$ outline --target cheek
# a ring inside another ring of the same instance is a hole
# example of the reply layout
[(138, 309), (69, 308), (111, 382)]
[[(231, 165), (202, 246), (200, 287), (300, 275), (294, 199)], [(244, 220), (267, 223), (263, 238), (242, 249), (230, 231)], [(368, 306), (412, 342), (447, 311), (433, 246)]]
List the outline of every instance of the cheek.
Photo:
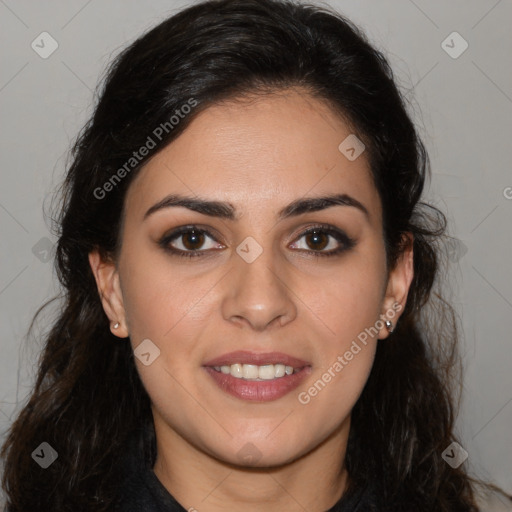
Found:
[(327, 275), (303, 281), (304, 295), (307, 299), (307, 305), (313, 309), (317, 318), (326, 325), (324, 331), (328, 333), (326, 340), (328, 347), (327, 352), (332, 355), (332, 350), (342, 351), (362, 332), (374, 326), (379, 319), (382, 312), (382, 304), (385, 281), (385, 268), (380, 259), (374, 257), (365, 259), (359, 255), (355, 255), (338, 266)]
[(123, 299), (131, 338), (135, 341), (146, 337), (158, 339), (163, 343), (177, 331), (182, 331), (185, 326), (201, 313), (203, 306), (199, 299), (206, 294), (214, 281), (207, 276), (192, 275), (181, 272), (179, 266), (172, 267), (160, 258), (153, 258), (152, 262), (148, 258), (143, 265), (132, 261), (126, 261), (125, 268), (130, 270), (124, 273), (123, 286)]
[(320, 417), (327, 417), (322, 412), (327, 410), (336, 411), (327, 422), (326, 426), (333, 424), (349, 413), (363, 389), (372, 367), (376, 349), (378, 333), (381, 327), (382, 292), (385, 282), (385, 268), (379, 258), (365, 259), (358, 257), (341, 265), (326, 279), (317, 280), (315, 284), (310, 282), (304, 291), (311, 300), (308, 304), (315, 313), (312, 318), (318, 319), (316, 332), (324, 334), (317, 337), (319, 361), (314, 370), (307, 387), (302, 388), (298, 397), (299, 403), (310, 410), (311, 415), (318, 413)]
[(353, 350), (358, 351), (349, 362), (342, 354), (332, 359), (329, 363), (315, 372), (315, 376), (310, 382), (308, 387), (300, 390), (298, 397), (297, 415), (308, 419), (301, 424), (301, 435), (306, 439), (324, 439), (349, 420), (351, 412), (363, 390), (372, 367), (375, 353), (376, 344), (372, 342)]
[[(367, 273), (340, 272), (336, 279), (332, 279), (321, 294), (317, 294), (317, 303), (316, 317), (321, 316), (323, 322), (329, 329), (329, 334), (317, 337), (318, 346), (317, 351), (319, 364), (314, 367), (311, 377), (305, 386), (298, 390), (297, 400), (298, 406), (311, 420), (304, 425), (306, 435), (313, 435), (323, 432), (327, 435), (349, 416), (365, 385), (372, 367), (377, 345), (378, 323), (381, 305), (380, 287), (383, 279), (378, 272)], [(326, 332), (325, 328), (317, 331)]]

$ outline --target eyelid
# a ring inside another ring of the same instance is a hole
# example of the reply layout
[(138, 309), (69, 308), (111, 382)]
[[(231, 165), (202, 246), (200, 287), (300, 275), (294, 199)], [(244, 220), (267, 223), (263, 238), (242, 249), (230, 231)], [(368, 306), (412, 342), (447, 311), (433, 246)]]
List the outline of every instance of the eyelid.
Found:
[(198, 255), (202, 255), (218, 249), (207, 249), (189, 250), (187, 251), (170, 247), (171, 242), (192, 231), (195, 231), (210, 238), (225, 248), (224, 244), (218, 240), (217, 236), (212, 233), (213, 229), (202, 227), (198, 224), (190, 224), (188, 225), (180, 226), (163, 235), (158, 242), (158, 245), (162, 247), (165, 250), (173, 254), (193, 256)]
[[(177, 249), (169, 246), (170, 242), (191, 231), (196, 231), (210, 238), (225, 248), (224, 244), (218, 240), (217, 236), (212, 233), (212, 228), (201, 227), (199, 224), (191, 224), (174, 228), (171, 232), (167, 233), (158, 241), (158, 245), (168, 252), (174, 255), (187, 257), (206, 256), (210, 255), (214, 251), (220, 250), (219, 248), (213, 249), (207, 249), (187, 250)], [(344, 252), (352, 248), (356, 244), (356, 240), (350, 237), (341, 229), (328, 224), (317, 223), (302, 229), (294, 238), (294, 243), (316, 230), (321, 231), (333, 238), (341, 245), (338, 248), (327, 251), (319, 251), (303, 249), (299, 249), (299, 251), (314, 256), (333, 256)]]
[(345, 231), (329, 224), (317, 223), (304, 228), (294, 239), (294, 244), (295, 243), (302, 238), (315, 231), (320, 231), (335, 239), (339, 245), (337, 248), (326, 251), (324, 250), (318, 251), (303, 249), (300, 251), (317, 256), (333, 256), (344, 252), (352, 248), (356, 245), (356, 240), (347, 235)]

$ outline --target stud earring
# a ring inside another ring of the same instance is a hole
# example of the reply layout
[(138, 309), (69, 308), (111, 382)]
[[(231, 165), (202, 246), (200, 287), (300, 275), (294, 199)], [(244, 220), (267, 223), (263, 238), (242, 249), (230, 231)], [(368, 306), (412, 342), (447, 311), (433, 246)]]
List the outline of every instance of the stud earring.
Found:
[(113, 326), (114, 330), (115, 329), (119, 328), (120, 325), (119, 322), (116, 322)]
[(385, 323), (386, 326), (389, 332), (392, 333), (394, 329), (393, 324), (390, 320), (386, 320)]

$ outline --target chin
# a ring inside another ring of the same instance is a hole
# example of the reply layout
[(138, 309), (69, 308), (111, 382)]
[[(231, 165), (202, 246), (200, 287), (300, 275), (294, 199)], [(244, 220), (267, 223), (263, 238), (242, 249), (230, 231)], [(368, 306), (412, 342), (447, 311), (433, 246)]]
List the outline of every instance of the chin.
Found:
[[(216, 458), (230, 465), (249, 468), (259, 468), (280, 467), (291, 463), (300, 458), (311, 450), (311, 447), (304, 445), (304, 439), (296, 440), (289, 436), (284, 436), (276, 437), (270, 441), (269, 439), (261, 436), (252, 440), (246, 435), (241, 438), (236, 440), (236, 449), (226, 452), (226, 446), (218, 446), (219, 451), (212, 450), (211, 454)], [(235, 439), (232, 444), (235, 445)]]

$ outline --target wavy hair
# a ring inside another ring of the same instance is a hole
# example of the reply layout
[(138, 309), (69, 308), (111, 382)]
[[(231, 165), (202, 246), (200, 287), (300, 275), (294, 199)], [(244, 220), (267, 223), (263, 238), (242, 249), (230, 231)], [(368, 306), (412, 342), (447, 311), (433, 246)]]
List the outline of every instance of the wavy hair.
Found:
[[(454, 439), (457, 369), (457, 324), (452, 307), (435, 292), (440, 262), (440, 243), (447, 227), (443, 213), (420, 200), (429, 171), (428, 155), (408, 112), (408, 104), (396, 84), (388, 61), (353, 23), (328, 8), (286, 0), (213, 0), (193, 5), (173, 15), (135, 41), (117, 56), (106, 73), (97, 97), (94, 113), (75, 143), (60, 195), (55, 266), (63, 290), (58, 317), (45, 337), (33, 391), (11, 427), (1, 453), (5, 461), (3, 480), (9, 512), (112, 510), (120, 480), (116, 467), (131, 432), (152, 423), (150, 400), (139, 379), (129, 343), (121, 343), (111, 334), (87, 255), (97, 247), (105, 257), (115, 258), (119, 251), (124, 199), (129, 185), (147, 160), (183, 132), (198, 113), (216, 103), (257, 93), (264, 94), (295, 87), (325, 102), (347, 121), (366, 146), (371, 173), (382, 202), (384, 236), (388, 269), (392, 268), (404, 248), (404, 234), (413, 234), (414, 274), (407, 303), (397, 327), (387, 340), (378, 344), (374, 366), (361, 396), (353, 409), (346, 461), (352, 484), (359, 487), (370, 481), (378, 484), (384, 504), (394, 511), (476, 511), (471, 482), (463, 467), (451, 468), (440, 455)], [(30, 454), (43, 440), (56, 448), (60, 456), (47, 470), (39, 469)], [(158, 145), (128, 171), (125, 164), (152, 134)], [(175, 126), (168, 120), (193, 98), (196, 107)], [(155, 438), (140, 440), (150, 453)], [(122, 179), (112, 179), (125, 166)], [(101, 192), (110, 183), (108, 195)]]

